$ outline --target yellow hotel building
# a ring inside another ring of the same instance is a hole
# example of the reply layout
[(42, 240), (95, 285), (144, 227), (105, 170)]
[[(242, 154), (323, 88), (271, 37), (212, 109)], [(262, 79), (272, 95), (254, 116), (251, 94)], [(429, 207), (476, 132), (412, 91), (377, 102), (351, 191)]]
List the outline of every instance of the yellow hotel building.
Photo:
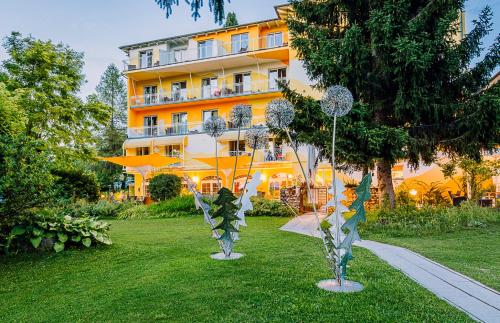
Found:
[[(276, 6), (277, 19), (269, 20), (129, 45), (120, 47), (127, 55), (124, 74), (128, 81), (128, 94), (129, 98), (127, 139), (123, 145), (126, 156), (157, 155), (180, 158), (173, 164), (157, 167), (148, 167), (148, 161), (138, 167), (127, 167), (126, 172), (134, 175), (135, 181), (133, 188), (135, 196), (142, 197), (147, 196), (148, 180), (158, 173), (172, 173), (182, 177), (188, 175), (202, 193), (209, 194), (218, 191), (214, 167), (195, 158), (215, 157), (215, 141), (204, 132), (203, 122), (215, 114), (226, 120), (228, 130), (219, 138), (218, 155), (223, 158), (235, 156), (239, 144), (240, 155), (250, 154), (244, 142), (245, 128), (241, 133), (241, 141), (237, 143), (237, 131), (231, 124), (229, 118), (232, 107), (238, 104), (248, 104), (252, 107), (253, 119), (247, 128), (253, 125), (265, 125), (265, 108), (270, 101), (282, 96), (278, 88), (277, 81), (288, 81), (292, 88), (310, 91), (306, 75), (289, 44), (289, 36), (284, 18), (289, 6)], [(278, 197), (280, 187), (292, 185), (300, 172), (291, 148), (271, 137), (266, 148), (257, 152), (252, 173), (260, 170), (262, 183), (258, 189), (267, 197)], [(237, 168), (235, 190), (241, 189), (248, 169), (248, 162), (240, 161)], [(232, 175), (232, 162), (231, 169), (220, 167), (219, 177), (223, 186), (231, 187)], [(301, 147), (300, 158), (307, 164), (309, 147)]]

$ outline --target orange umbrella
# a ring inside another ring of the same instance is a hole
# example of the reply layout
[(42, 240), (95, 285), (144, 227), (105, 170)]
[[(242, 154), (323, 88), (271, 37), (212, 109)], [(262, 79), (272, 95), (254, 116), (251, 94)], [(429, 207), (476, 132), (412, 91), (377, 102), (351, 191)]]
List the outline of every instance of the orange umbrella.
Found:
[(147, 174), (155, 168), (166, 166), (180, 161), (180, 159), (175, 157), (169, 157), (165, 156), (155, 153), (156, 154), (137, 156), (128, 156), (106, 157), (99, 157), (98, 159), (120, 165), (132, 168), (140, 174), (142, 178), (142, 191), (144, 195), (145, 185), (144, 180)]
[(135, 167), (149, 166), (158, 168), (172, 164), (180, 161), (180, 159), (176, 157), (169, 157), (165, 156), (155, 153), (156, 154), (137, 156), (128, 156), (106, 157), (99, 157), (98, 159), (116, 164), (123, 166), (134, 168)]

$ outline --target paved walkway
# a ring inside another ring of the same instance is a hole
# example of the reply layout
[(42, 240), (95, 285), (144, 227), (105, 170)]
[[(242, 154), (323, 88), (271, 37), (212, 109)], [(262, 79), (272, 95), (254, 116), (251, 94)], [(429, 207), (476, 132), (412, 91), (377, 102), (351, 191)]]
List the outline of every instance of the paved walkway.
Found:
[[(387, 244), (366, 240), (354, 244), (366, 248), (395, 268), (400, 270), (409, 277), (439, 297), (466, 313), (475, 320), (500, 323), (500, 293), (470, 278), (407, 249)], [(316, 237), (319, 237), (314, 215), (310, 213), (293, 219), (279, 229), (283, 230)]]

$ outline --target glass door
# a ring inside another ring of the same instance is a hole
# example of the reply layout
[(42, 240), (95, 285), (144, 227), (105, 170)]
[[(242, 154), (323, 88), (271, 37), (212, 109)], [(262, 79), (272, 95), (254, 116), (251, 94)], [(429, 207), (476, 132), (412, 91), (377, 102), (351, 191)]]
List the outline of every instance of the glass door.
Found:
[(188, 132), (187, 117), (187, 113), (177, 113), (172, 115), (172, 119), (173, 131), (174, 134), (185, 134)]
[(235, 74), (234, 77), (234, 92), (237, 93), (243, 93), (250, 92), (251, 90), (251, 77), (249, 72), (247, 73)]
[(157, 121), (157, 116), (147, 116), (145, 117), (144, 118), (144, 130), (145, 136), (150, 137), (157, 136), (158, 132)]
[(158, 102), (157, 90), (157, 86), (145, 86), (144, 89), (144, 104), (148, 105), (149, 104), (154, 104)]
[(241, 34), (233, 35), (231, 41), (232, 39), (232, 52), (233, 54), (240, 53), (248, 51), (249, 40), (248, 33), (245, 33)]
[(217, 90), (217, 78), (215, 77), (211, 78), (208, 78), (202, 79), (202, 97), (204, 98), (208, 98), (212, 97)]
[(186, 81), (181, 81), (183, 82), (176, 82), (172, 83), (172, 98), (175, 102), (176, 101), (186, 100), (187, 96), (187, 85)]

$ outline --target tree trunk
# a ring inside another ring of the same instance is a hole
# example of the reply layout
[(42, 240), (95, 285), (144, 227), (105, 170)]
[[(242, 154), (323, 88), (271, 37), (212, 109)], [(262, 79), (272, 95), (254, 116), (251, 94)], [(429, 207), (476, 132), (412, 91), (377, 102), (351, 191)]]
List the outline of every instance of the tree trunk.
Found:
[(392, 173), (391, 164), (383, 160), (381, 160), (376, 163), (377, 171), (378, 188), (379, 196), (379, 203), (382, 207), (382, 205), (386, 205), (391, 208), (394, 208), (395, 204), (395, 197), (393, 184), (392, 179)]
[(363, 165), (362, 174), (362, 178), (363, 178), (369, 173), (369, 169), (368, 165)]

